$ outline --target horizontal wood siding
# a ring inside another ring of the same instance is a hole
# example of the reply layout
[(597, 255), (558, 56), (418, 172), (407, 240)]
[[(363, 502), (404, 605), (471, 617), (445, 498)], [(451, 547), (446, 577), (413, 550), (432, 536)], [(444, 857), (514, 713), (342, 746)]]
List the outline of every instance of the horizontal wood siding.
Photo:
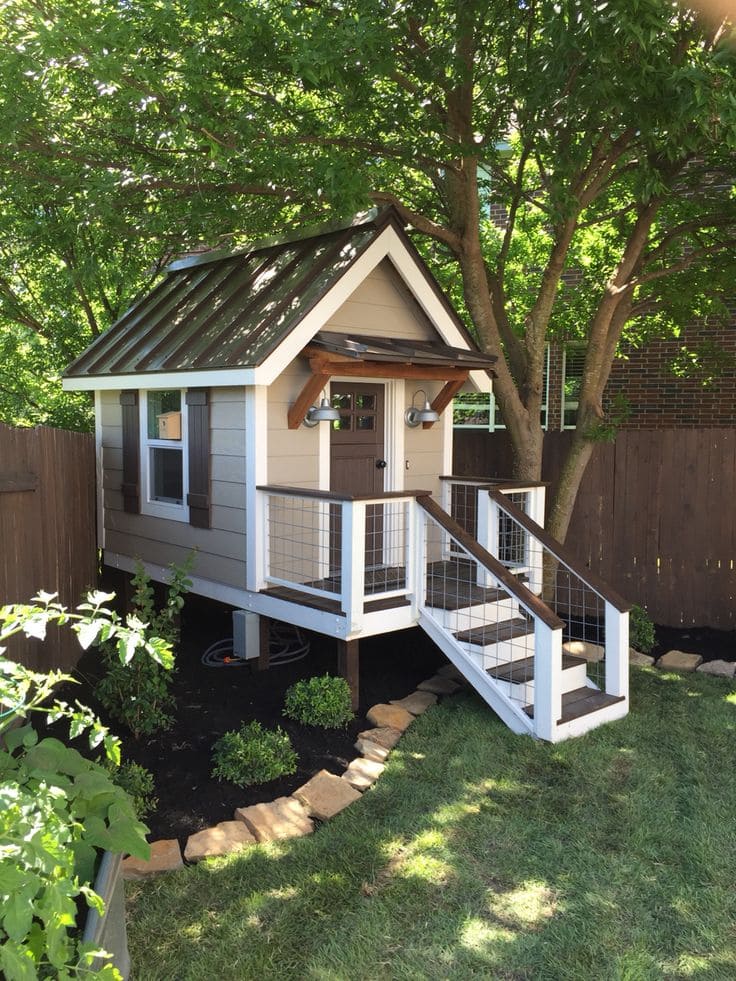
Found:
[[(42, 427), (38, 429), (17, 429), (0, 424), (0, 484), (8, 489), (0, 490), (0, 604), (26, 602), (41, 589), (58, 593), (62, 604), (72, 607), (79, 603), (87, 589), (96, 585), (95, 476), (95, 448), (93, 436)], [(72, 669), (82, 653), (75, 636), (69, 629), (50, 628), (46, 642), (15, 637), (7, 644), (9, 654), (33, 670)], [(8, 477), (19, 474), (32, 475), (35, 481), (12, 482)], [(29, 484), (25, 490), (8, 488)]]
[(415, 300), (408, 293), (399, 276), (388, 259), (384, 259), (362, 283), (326, 324), (324, 329), (330, 331), (359, 333), (372, 336), (422, 340), (438, 340), (438, 334)]
[(122, 477), (122, 417), (115, 409), (118, 392), (103, 392), (101, 396), (103, 460), (104, 473), (105, 547), (107, 551), (161, 565), (183, 562), (192, 548), (197, 548), (194, 570), (196, 576), (237, 588), (245, 587), (246, 561), (245, 474), (245, 389), (233, 388), (214, 388), (210, 390), (211, 490), (211, 528), (196, 528), (186, 523), (140, 514), (124, 513), (120, 488)]
[(285, 484), (312, 489), (319, 489), (319, 427), (309, 428), (301, 425), (293, 431), (288, 428), (287, 412), (291, 404), (295, 401), (311, 373), (308, 364), (301, 358), (296, 358), (268, 389), (268, 484)]
[[(614, 444), (599, 444), (585, 473), (567, 537), (569, 550), (625, 597), (647, 608), (655, 623), (671, 626), (699, 625), (727, 629), (736, 629), (736, 429), (709, 429), (626, 430), (619, 433)], [(455, 430), (453, 472), (459, 475), (507, 477), (512, 473), (510, 445), (506, 434)], [(552, 483), (547, 496), (551, 496), (572, 436), (570, 432), (551, 432), (545, 435), (543, 477)]]
[[(406, 406), (402, 410), (401, 425), (405, 427), (405, 462), (404, 486), (431, 491), (434, 496), (439, 498), (440, 492), (439, 476), (443, 471), (443, 424), (442, 419), (427, 430), (421, 425), (415, 428), (406, 427), (403, 418), (403, 410), (412, 403), (412, 397), (419, 387), (426, 390), (430, 403), (442, 387), (442, 382), (419, 382), (410, 380), (406, 382), (405, 391)], [(423, 407), (423, 396), (419, 395), (414, 401), (415, 406)]]

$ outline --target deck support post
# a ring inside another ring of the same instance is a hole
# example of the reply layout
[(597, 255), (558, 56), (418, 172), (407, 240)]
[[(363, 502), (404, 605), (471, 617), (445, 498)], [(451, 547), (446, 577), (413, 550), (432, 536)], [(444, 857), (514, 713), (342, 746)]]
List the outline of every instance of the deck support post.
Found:
[(359, 700), (359, 639), (347, 640), (338, 639), (338, 672), (348, 683), (351, 693), (351, 702), (353, 710), (357, 712)]
[(270, 666), (270, 618), (259, 614), (259, 650), (257, 668), (260, 671), (268, 670)]

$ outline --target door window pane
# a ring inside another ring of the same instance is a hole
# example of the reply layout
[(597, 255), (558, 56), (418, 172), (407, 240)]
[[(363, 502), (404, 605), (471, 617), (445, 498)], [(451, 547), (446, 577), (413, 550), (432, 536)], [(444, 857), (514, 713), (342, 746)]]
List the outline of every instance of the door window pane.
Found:
[(150, 463), (151, 499), (156, 501), (177, 504), (183, 504), (183, 456), (181, 450), (158, 447), (150, 447)]
[(350, 394), (332, 394), (332, 406), (339, 409), (351, 410), (352, 406), (352, 400)]
[(341, 414), (339, 419), (333, 421), (332, 426), (334, 430), (343, 431), (349, 431), (351, 428), (351, 415), (347, 414)]
[(358, 415), (356, 418), (356, 429), (366, 431), (372, 431), (375, 427), (375, 416), (371, 415)]
[(356, 397), (356, 409), (375, 411), (375, 395), (365, 394), (358, 394)]
[(148, 392), (148, 439), (181, 440), (181, 390), (162, 390)]

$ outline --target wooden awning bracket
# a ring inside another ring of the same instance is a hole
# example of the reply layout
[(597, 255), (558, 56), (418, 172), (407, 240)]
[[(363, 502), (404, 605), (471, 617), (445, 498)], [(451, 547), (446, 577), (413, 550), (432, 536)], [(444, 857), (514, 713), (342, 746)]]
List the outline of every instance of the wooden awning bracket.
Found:
[[(323, 351), (307, 348), (303, 353), (308, 357), (312, 373), (305, 383), (298, 397), (288, 411), (288, 429), (297, 429), (304, 419), (309, 409), (316, 401), (332, 376), (339, 375), (345, 377), (366, 377), (411, 379), (425, 381), (438, 380), (446, 382), (432, 403), (432, 407), (440, 415), (451, 402), (454, 396), (468, 380), (470, 370), (453, 366), (428, 365), (393, 362), (359, 360), (341, 355), (325, 355)], [(424, 423), (423, 428), (430, 428), (434, 423)]]

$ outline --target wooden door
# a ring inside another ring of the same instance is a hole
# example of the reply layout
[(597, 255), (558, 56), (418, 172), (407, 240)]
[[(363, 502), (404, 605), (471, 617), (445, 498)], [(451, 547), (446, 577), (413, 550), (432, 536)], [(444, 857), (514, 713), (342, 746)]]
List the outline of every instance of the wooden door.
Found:
[[(354, 383), (333, 383), (331, 387), (331, 404), (340, 411), (340, 418), (331, 424), (330, 490), (334, 492), (361, 495), (381, 494), (384, 490), (384, 386), (379, 384)], [(381, 504), (367, 507), (366, 522), (366, 568), (382, 565), (383, 559), (383, 525)], [(339, 536), (339, 522), (333, 525), (335, 545)], [(335, 556), (333, 567), (339, 566), (339, 556)]]

